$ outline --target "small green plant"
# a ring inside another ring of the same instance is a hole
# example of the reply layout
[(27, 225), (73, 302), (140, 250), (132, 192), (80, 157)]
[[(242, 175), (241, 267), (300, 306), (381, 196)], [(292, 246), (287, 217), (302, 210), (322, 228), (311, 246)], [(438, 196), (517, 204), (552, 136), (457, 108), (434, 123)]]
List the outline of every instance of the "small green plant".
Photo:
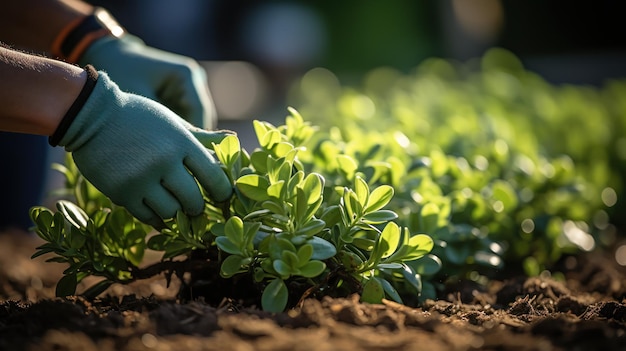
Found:
[[(266, 122), (255, 121), (254, 126), (260, 146), (250, 154), (241, 149), (239, 141), (235, 136), (229, 136), (211, 147), (233, 184), (234, 196), (226, 203), (212, 203), (207, 199), (204, 215), (190, 218), (179, 211), (176, 217), (166, 222), (166, 228), (151, 236), (149, 229), (128, 214), (124, 209), (113, 205), (84, 180), (69, 158), (65, 166), (56, 167), (66, 175), (68, 188), (73, 192), (76, 203), (65, 200), (57, 202), (57, 213), (42, 207), (32, 208), (31, 213), (38, 235), (46, 241), (33, 256), (54, 253), (50, 261), (66, 263), (70, 266), (56, 288), (59, 296), (74, 294), (80, 281), (89, 276), (100, 276), (104, 279), (83, 293), (94, 297), (114, 283), (126, 283), (164, 272), (182, 277), (185, 272), (199, 267), (213, 269), (223, 279), (237, 279), (246, 281), (258, 289), (263, 310), (277, 312), (294, 305), (301, 299), (310, 296), (361, 294), (365, 302), (380, 302), (384, 297), (403, 303), (403, 296), (414, 302), (421, 292), (422, 283), (414, 262), (429, 253), (433, 247), (433, 240), (424, 233), (413, 233), (393, 221), (399, 216), (385, 207), (392, 199), (395, 190), (389, 185), (370, 186), (362, 174), (355, 174), (351, 184), (329, 184), (322, 174), (308, 170), (312, 165), (304, 163), (298, 156), (315, 131), (295, 110), (291, 109), (285, 125), (276, 127)], [(146, 249), (163, 252), (163, 261), (148, 267), (139, 268)], [(339, 167), (340, 172), (353, 173), (352, 161), (345, 155), (336, 155), (344, 161)]]

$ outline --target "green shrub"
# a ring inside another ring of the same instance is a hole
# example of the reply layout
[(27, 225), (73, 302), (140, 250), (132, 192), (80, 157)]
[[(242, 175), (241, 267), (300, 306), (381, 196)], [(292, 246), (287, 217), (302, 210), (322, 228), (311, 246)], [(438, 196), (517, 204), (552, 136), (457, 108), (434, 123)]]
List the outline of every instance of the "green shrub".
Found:
[[(49, 253), (56, 254), (49, 260), (70, 264), (57, 287), (57, 296), (74, 295), (78, 283), (88, 276), (99, 276), (105, 278), (83, 293), (90, 296), (97, 295), (114, 283), (125, 283), (170, 270), (182, 277), (186, 270), (192, 270), (194, 259), (208, 263), (222, 278), (243, 280), (257, 289), (263, 309), (276, 312), (292, 306), (301, 298), (308, 296), (341, 295), (360, 293), (365, 302), (380, 302), (386, 297), (403, 303), (403, 297), (415, 302), (421, 291), (421, 279), (413, 262), (431, 251), (434, 241), (427, 235), (409, 231), (393, 222), (398, 216), (395, 212), (383, 208), (392, 200), (394, 189), (389, 185), (370, 186), (363, 177), (353, 174), (350, 184), (331, 184), (319, 173), (309, 171), (298, 155), (315, 130), (293, 109), (284, 126), (276, 127), (266, 122), (255, 121), (254, 125), (261, 147), (250, 154), (240, 148), (239, 140), (231, 135), (212, 147), (234, 187), (234, 195), (228, 203), (216, 204), (208, 201), (204, 215), (190, 218), (181, 213), (166, 223), (166, 228), (148, 238), (149, 229), (132, 217), (122, 208), (115, 206), (84, 179), (69, 158), (64, 166), (57, 166), (67, 177), (67, 190), (74, 193), (74, 203), (64, 199), (57, 203), (57, 213), (42, 207), (32, 208), (31, 213), (38, 235), (46, 241), (33, 257)], [(162, 252), (164, 261), (148, 268), (139, 268), (146, 248)], [(353, 161), (348, 156), (338, 155), (347, 163), (337, 168), (341, 172), (351, 174)], [(177, 264), (172, 259), (183, 256), (189, 265)], [(197, 280), (211, 280), (210, 275)]]

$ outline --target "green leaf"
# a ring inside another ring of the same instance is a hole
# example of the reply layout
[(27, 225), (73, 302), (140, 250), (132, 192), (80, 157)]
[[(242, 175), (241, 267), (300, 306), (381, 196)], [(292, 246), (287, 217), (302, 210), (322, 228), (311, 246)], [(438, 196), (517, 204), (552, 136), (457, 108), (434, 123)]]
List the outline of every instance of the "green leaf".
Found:
[(326, 264), (324, 262), (316, 260), (315, 260), (307, 262), (307, 263), (303, 266), (299, 268), (299, 275), (308, 278), (313, 278), (318, 276), (323, 273), (323, 272), (326, 268)]
[(338, 166), (338, 170), (342, 173), (347, 180), (352, 180), (356, 171), (358, 167), (357, 163), (352, 157), (345, 155), (336, 155), (335, 158), (337, 162)]
[(238, 246), (242, 244), (244, 239), (244, 224), (241, 218), (234, 216), (226, 221), (225, 228), (225, 235), (233, 244)]
[(230, 238), (226, 237), (217, 237), (215, 240), (216, 244), (220, 250), (221, 250), (232, 255), (243, 255), (243, 253), (240, 247), (236, 244), (231, 241)]
[(297, 257), (298, 263), (297, 267), (301, 267), (306, 264), (308, 263), (312, 256), (313, 252), (313, 246), (309, 244), (305, 244), (300, 247), (297, 251)]
[(258, 141), (261, 141), (267, 132), (271, 129), (276, 128), (270, 124), (270, 123), (257, 120), (253, 120), (253, 127)]
[(381, 283), (378, 279), (370, 278), (363, 286), (363, 290), (361, 296), (361, 301), (368, 303), (377, 304), (381, 304), (385, 293), (384, 289)]
[(442, 263), (438, 256), (431, 254), (429, 254), (408, 263), (417, 274), (425, 276), (432, 276), (439, 272), (442, 267)]
[(311, 220), (307, 222), (297, 230), (296, 230), (294, 234), (297, 235), (301, 235), (309, 237), (314, 235), (318, 233), (324, 229), (326, 225), (326, 224), (323, 220), (317, 219), (311, 219)]
[(73, 274), (68, 274), (63, 276), (59, 281), (56, 286), (56, 297), (63, 297), (73, 295), (75, 294), (78, 282), (77, 276), (74, 272)]
[(272, 213), (282, 215), (286, 215), (286, 212), (283, 206), (280, 204), (271, 200), (267, 200), (269, 201), (264, 201), (261, 205), (261, 207), (271, 212)]
[(430, 236), (423, 234), (418, 234), (410, 237), (409, 240), (409, 246), (413, 248), (413, 249), (409, 255), (405, 256), (405, 259), (410, 260), (419, 258), (431, 252), (434, 246), (434, 241)]
[(394, 212), (390, 210), (378, 210), (378, 211), (367, 213), (362, 217), (362, 221), (369, 224), (379, 224), (387, 222), (392, 221), (398, 218), (398, 215)]
[(251, 154), (250, 157), (250, 162), (256, 171), (260, 174), (264, 174), (268, 172), (267, 163), (267, 161), (270, 157), (268, 152), (263, 150), (257, 150)]
[(82, 209), (75, 204), (69, 201), (65, 200), (59, 200), (57, 203), (58, 210), (62, 213), (67, 221), (77, 228), (82, 229), (86, 229), (89, 217)]
[(374, 248), (376, 244), (376, 240), (360, 237), (352, 239), (352, 244), (360, 249), (368, 251), (372, 251)]
[(172, 236), (164, 234), (157, 234), (149, 238), (147, 243), (147, 247), (152, 250), (159, 251), (161, 251), (165, 249), (169, 242), (173, 239)]
[(346, 214), (348, 217), (348, 223), (349, 223), (362, 216), (362, 207), (355, 193), (349, 189), (345, 189), (342, 199)]
[(290, 251), (295, 254), (296, 250), (295, 246), (288, 240), (281, 238), (277, 238), (276, 235), (271, 235), (269, 241), (269, 251), (271, 259), (281, 259), (284, 251)]
[(126, 238), (127, 244), (124, 251), (124, 258), (134, 265), (139, 266), (143, 260), (146, 246), (145, 239), (145, 233), (140, 229), (135, 229), (128, 232)]
[(242, 249), (246, 255), (244, 256), (250, 256), (254, 248), (254, 241), (261, 226), (261, 222), (255, 222), (251, 223), (244, 223), (244, 230), (243, 241), (241, 245)]
[(319, 237), (315, 236), (310, 238), (308, 242), (313, 248), (313, 253), (311, 257), (312, 260), (322, 260), (327, 259), (333, 257), (337, 254), (337, 250), (335, 246), (331, 243)]
[(232, 255), (227, 257), (223, 261), (220, 267), (220, 275), (225, 278), (229, 278), (233, 276), (238, 273), (245, 271), (241, 266), (244, 258), (238, 255)]
[(386, 185), (381, 185), (373, 190), (370, 194), (368, 199), (367, 206), (365, 206), (364, 212), (367, 213), (373, 212), (381, 209), (389, 203), (392, 198), (394, 194), (394, 188), (390, 186)]
[(399, 226), (393, 222), (389, 222), (385, 227), (382, 232), (379, 240), (386, 243), (386, 249), (382, 253), (381, 257), (384, 258), (389, 256), (395, 252), (397, 248), (400, 241), (401, 232)]
[(219, 161), (229, 167), (231, 167), (233, 163), (236, 159), (241, 149), (239, 140), (236, 136), (232, 135), (228, 135), (218, 144), (214, 146), (214, 150)]
[(278, 142), (273, 145), (272, 150), (273, 154), (277, 157), (283, 157), (287, 155), (288, 153), (294, 149), (293, 145), (287, 142)]
[(276, 199), (280, 199), (283, 198), (282, 192), (285, 184), (285, 180), (280, 180), (270, 185), (267, 189), (267, 195), (272, 198)]
[(371, 252), (367, 262), (368, 266), (369, 267), (373, 268), (379, 263), (383, 256), (383, 254), (389, 251), (389, 242), (386, 240), (382, 240), (380, 236), (379, 238), (375, 243), (373, 250)]
[(369, 197), (370, 196), (369, 189), (369, 188), (366, 182), (364, 179), (356, 175), (355, 180), (355, 188), (354, 190), (358, 200), (364, 209), (367, 206)]
[(307, 196), (306, 201), (307, 204), (313, 204), (317, 202), (322, 196), (323, 189), (324, 183), (324, 178), (320, 175), (316, 173), (312, 173), (305, 177), (303, 182), (302, 189)]
[(379, 263), (376, 267), (376, 268), (381, 269), (386, 269), (395, 270), (400, 269), (404, 266), (402, 264), (398, 263)]
[(265, 133), (265, 134), (259, 141), (261, 146), (266, 149), (269, 150), (275, 145), (280, 142), (282, 138), (281, 134), (278, 130), (274, 129), (272, 129)]
[(280, 275), (282, 279), (288, 279), (291, 275), (293, 273), (292, 268), (292, 266), (288, 263), (281, 259), (279, 259), (273, 261), (273, 267), (276, 272)]
[(286, 307), (288, 300), (288, 291), (287, 287), (282, 279), (274, 279), (266, 286), (263, 292), (261, 302), (263, 311), (272, 312), (276, 313), (284, 311)]
[(325, 222), (327, 227), (331, 227), (340, 222), (342, 217), (342, 210), (340, 206), (336, 205), (331, 205), (325, 209), (320, 217), (321, 220)]
[(414, 289), (417, 294), (420, 294), (422, 287), (422, 283), (420, 274), (416, 273), (414, 269), (409, 265), (407, 264), (403, 264), (402, 275), (406, 282)]
[(190, 226), (193, 236), (197, 238), (201, 238), (206, 233), (209, 223), (209, 219), (204, 215), (199, 215), (190, 218)]
[(165, 246), (165, 251), (163, 257), (164, 259), (171, 258), (175, 257), (188, 252), (192, 250), (189, 244), (181, 240), (173, 240)]
[(269, 183), (267, 179), (261, 176), (254, 174), (250, 174), (240, 177), (236, 182), (236, 186), (242, 194), (253, 200), (258, 201), (262, 201), (269, 200), (269, 196), (267, 194), (267, 190), (269, 186)]
[(402, 304), (403, 302), (400, 296), (397, 291), (392, 285), (390, 282), (385, 279), (384, 279), (376, 277), (374, 279), (380, 280), (380, 282), (384, 290), (387, 295), (388, 296), (396, 302)]
[(281, 257), (282, 260), (290, 267), (295, 269), (295, 268), (299, 267), (299, 259), (297, 253), (292, 251), (283, 251)]
[(176, 212), (176, 225), (178, 229), (182, 235), (187, 237), (191, 237), (191, 223), (185, 212), (179, 210), (177, 211)]
[(308, 220), (307, 216), (308, 208), (308, 196), (303, 189), (297, 187), (296, 192), (296, 200), (294, 205), (295, 217), (297, 222), (304, 222)]
[(286, 161), (282, 158), (274, 161), (273, 158), (268, 158), (268, 174), (271, 184), (280, 181), (287, 182), (291, 178), (292, 168), (293, 168), (291, 163)]
[(81, 232), (81, 230), (77, 228), (72, 226), (70, 230), (70, 238), (69, 243), (70, 247), (77, 249), (81, 249), (85, 243), (87, 238), (86, 238), (85, 234)]
[(30, 211), (30, 216), (31, 220), (35, 223), (38, 230), (36, 232), (41, 238), (47, 241), (55, 241), (47, 234), (49, 233), (48, 229), (52, 227), (54, 218), (54, 214), (46, 208), (42, 207), (33, 207)]

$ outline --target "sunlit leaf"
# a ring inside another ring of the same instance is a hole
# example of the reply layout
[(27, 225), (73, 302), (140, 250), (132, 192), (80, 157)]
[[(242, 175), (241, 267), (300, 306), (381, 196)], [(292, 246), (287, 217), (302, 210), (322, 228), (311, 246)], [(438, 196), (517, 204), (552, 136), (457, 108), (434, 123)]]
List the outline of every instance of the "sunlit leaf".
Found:
[(60, 212), (64, 215), (65, 219), (69, 222), (74, 226), (80, 229), (85, 229), (87, 226), (87, 222), (89, 218), (82, 208), (79, 207), (75, 204), (69, 201), (63, 200), (59, 200), (57, 203), (57, 207)]
[(400, 240), (401, 232), (399, 226), (393, 222), (389, 222), (382, 231), (381, 236), (379, 240), (386, 243), (386, 249), (382, 251), (381, 257), (384, 258), (389, 256), (394, 253), (398, 246)]
[(376, 211), (382, 208), (387, 205), (394, 195), (394, 191), (392, 187), (385, 185), (381, 185), (373, 190), (370, 194), (364, 211), (367, 213)]
[(258, 201), (264, 201), (269, 199), (269, 196), (267, 194), (267, 190), (269, 186), (269, 183), (267, 179), (261, 176), (254, 174), (248, 174), (250, 175), (245, 175), (236, 180), (236, 186), (243, 194), (251, 199)]
[(360, 177), (358, 176), (357, 176), (354, 183), (355, 187), (354, 191), (358, 199), (362, 206), (362, 207), (366, 208), (368, 201), (370, 195), (369, 188), (366, 181)]
[(339, 171), (349, 180), (353, 179), (356, 171), (358, 167), (355, 160), (349, 156), (345, 155), (336, 155), (335, 157), (338, 167)]

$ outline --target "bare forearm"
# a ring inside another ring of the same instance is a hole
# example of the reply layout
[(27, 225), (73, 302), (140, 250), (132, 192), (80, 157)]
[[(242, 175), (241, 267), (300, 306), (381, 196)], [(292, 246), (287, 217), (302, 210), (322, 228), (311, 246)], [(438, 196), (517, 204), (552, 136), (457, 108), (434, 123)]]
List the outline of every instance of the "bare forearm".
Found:
[(86, 80), (86, 73), (81, 68), (55, 60), (27, 54), (6, 48), (0, 46), (0, 102), (0, 130), (43, 135), (52, 135), (60, 121), (80, 92)]
[(0, 7), (0, 40), (13, 46), (34, 51), (41, 53), (48, 52), (55, 38), (67, 24), (87, 14), (91, 13), (92, 7), (84, 2), (75, 0), (13, 0), (4, 2)]

